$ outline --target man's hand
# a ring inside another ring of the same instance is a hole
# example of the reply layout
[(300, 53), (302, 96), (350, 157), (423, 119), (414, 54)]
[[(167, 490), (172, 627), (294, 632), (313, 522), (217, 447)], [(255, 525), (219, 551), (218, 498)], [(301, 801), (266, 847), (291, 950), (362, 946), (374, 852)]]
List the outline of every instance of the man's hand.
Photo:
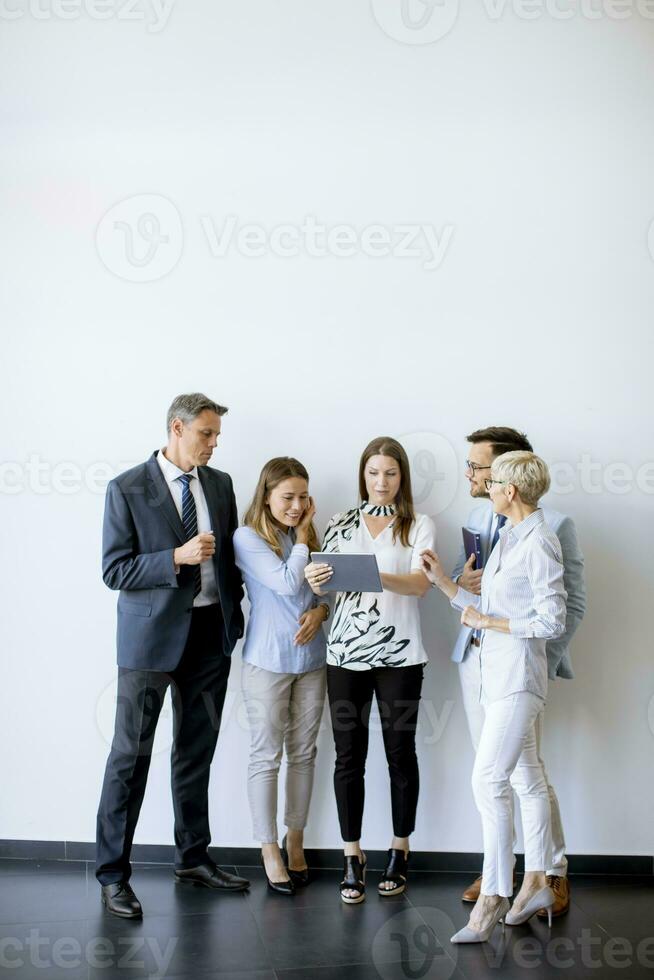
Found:
[(174, 561), (176, 565), (196, 565), (200, 564), (214, 555), (216, 549), (215, 544), (215, 537), (213, 532), (203, 532), (192, 538), (182, 546), (179, 547), (174, 550)]
[(300, 628), (294, 638), (294, 645), (304, 645), (310, 643), (320, 629), (322, 624), (325, 620), (324, 610), (321, 606), (313, 609), (308, 610), (300, 616), (299, 620)]
[(476, 595), (481, 595), (481, 578), (483, 573), (483, 569), (476, 570), (473, 566), (476, 560), (475, 554), (471, 554), (467, 560), (458, 582), (461, 588)]

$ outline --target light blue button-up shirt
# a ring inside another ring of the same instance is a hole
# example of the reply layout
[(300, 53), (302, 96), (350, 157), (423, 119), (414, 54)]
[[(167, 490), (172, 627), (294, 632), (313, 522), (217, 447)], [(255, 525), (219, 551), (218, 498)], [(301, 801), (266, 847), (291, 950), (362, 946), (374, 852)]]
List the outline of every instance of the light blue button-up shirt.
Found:
[(301, 614), (324, 601), (314, 595), (304, 577), (304, 569), (309, 560), (309, 551), (306, 545), (295, 543), (295, 532), (291, 529), (288, 534), (280, 532), (282, 555), (281, 560), (251, 527), (241, 526), (234, 532), (233, 542), (236, 563), (242, 573), (250, 604), (250, 612), (243, 651), (243, 660), (271, 672), (299, 674), (324, 667), (326, 660), (326, 642), (322, 627), (310, 643), (299, 646), (294, 644), (293, 640), (300, 627), (299, 621)]

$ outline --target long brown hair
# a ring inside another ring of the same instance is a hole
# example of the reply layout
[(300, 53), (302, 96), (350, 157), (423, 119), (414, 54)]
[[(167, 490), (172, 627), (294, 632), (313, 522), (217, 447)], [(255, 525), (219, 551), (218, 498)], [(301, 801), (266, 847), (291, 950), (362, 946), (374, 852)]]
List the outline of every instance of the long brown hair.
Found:
[(400, 471), (400, 487), (395, 501), (396, 513), (396, 518), (393, 524), (393, 542), (399, 536), (402, 545), (407, 546), (409, 542), (409, 535), (415, 516), (413, 504), (409, 461), (406, 452), (401, 444), (391, 437), (377, 437), (371, 441), (362, 453), (359, 470), (359, 493), (361, 501), (367, 500), (367, 493), (364, 473), (366, 464), (370, 458), (376, 455), (384, 455), (393, 458), (398, 464)]
[[(290, 478), (301, 478), (309, 482), (308, 470), (297, 460), (291, 457), (277, 457), (268, 461), (262, 469), (253, 498), (244, 516), (244, 524), (254, 530), (281, 559), (282, 551), (279, 525), (275, 522), (266, 499), (272, 490), (283, 481)], [(308, 541), (309, 551), (320, 551), (320, 542), (312, 521), (309, 532)]]

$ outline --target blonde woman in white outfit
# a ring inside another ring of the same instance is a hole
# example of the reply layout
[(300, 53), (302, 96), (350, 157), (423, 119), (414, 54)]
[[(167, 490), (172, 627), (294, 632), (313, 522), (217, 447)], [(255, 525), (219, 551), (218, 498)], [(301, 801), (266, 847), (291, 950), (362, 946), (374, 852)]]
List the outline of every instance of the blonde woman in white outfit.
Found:
[[(481, 678), (480, 698), (485, 705), (485, 718), (473, 770), (472, 787), (483, 825), (484, 859), (481, 892), (467, 925), (452, 938), (452, 943), (487, 941), (497, 923), (521, 924), (543, 907), (550, 913), (555, 898), (545, 879), (551, 859), (551, 820), (547, 783), (537, 749), (535, 725), (545, 705), (547, 690), (546, 641), (565, 632), (566, 601), (561, 551), (558, 539), (545, 523), (537, 501), (549, 490), (550, 481), (546, 463), (532, 452), (507, 452), (494, 460), (487, 485), (494, 512), (507, 518), (481, 578), (481, 596), (466, 592), (445, 575), (438, 556), (430, 551), (423, 552), (424, 572), (461, 612), (461, 623), (482, 631), (480, 648)], [(525, 845), (525, 873), (523, 883), (510, 911), (509, 899), (513, 890), (513, 828), (511, 774), (520, 769), (531, 790), (522, 804)]]

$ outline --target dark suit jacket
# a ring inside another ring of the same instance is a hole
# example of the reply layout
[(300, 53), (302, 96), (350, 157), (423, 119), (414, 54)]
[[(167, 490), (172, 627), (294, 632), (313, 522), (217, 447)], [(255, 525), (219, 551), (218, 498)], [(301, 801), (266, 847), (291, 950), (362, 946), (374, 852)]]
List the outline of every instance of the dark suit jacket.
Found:
[[(103, 580), (109, 588), (120, 591), (118, 603), (117, 650), (118, 665), (126, 668), (172, 671), (180, 661), (189, 632), (193, 601), (193, 566), (183, 565), (176, 576), (173, 558), (174, 549), (185, 543), (183, 525), (154, 453), (147, 461), (123, 473), (108, 484), (103, 527)], [(217, 639), (217, 649), (231, 654), (238, 639), (243, 635), (242, 580), (234, 559), (232, 536), (238, 523), (236, 505), (230, 475), (202, 465), (197, 472), (206, 499), (212, 527), (216, 538), (216, 551), (213, 559), (224, 624), (225, 635)]]

